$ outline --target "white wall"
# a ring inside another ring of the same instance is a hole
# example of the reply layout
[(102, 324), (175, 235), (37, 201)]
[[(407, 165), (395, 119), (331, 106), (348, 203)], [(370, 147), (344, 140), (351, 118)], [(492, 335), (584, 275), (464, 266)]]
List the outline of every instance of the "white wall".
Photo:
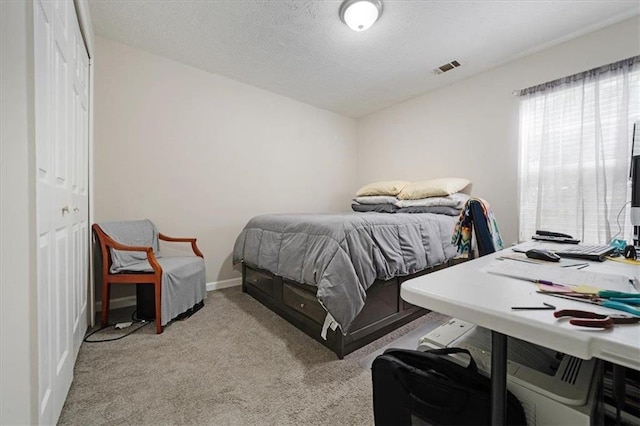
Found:
[(37, 352), (36, 307), (34, 186), (34, 124), (33, 97), (32, 2), (4, 2), (0, 3), (0, 27), (1, 31), (0, 68), (1, 83), (0, 90), (0, 234), (1, 238), (0, 251), (0, 425), (33, 424), (37, 422)]
[(258, 214), (289, 212), (343, 211), (350, 209), (350, 201), (356, 181), (357, 126), (354, 120), (212, 74), (97, 36), (95, 70), (95, 164), (95, 222), (150, 217), (162, 232), (171, 236), (195, 236), (205, 257), (208, 283), (238, 277), (240, 273), (232, 270), (231, 255), (235, 239), (248, 220)]
[(640, 54), (640, 18), (636, 17), (506, 64), (453, 85), (429, 93), (365, 117), (359, 121), (358, 184), (387, 179), (423, 180), (435, 177), (452, 176), (468, 177), (473, 183), (473, 193), (489, 201), (497, 218), (505, 244), (516, 242), (518, 222), (517, 178), (519, 102), (513, 91)]
[(506, 244), (517, 241), (517, 188), (518, 100), (513, 91), (631, 56), (640, 54), (639, 17), (634, 18), (514, 61), (481, 74), (363, 118), (353, 120), (99, 37), (96, 41), (95, 108), (95, 221), (150, 217), (166, 235), (197, 236), (207, 263), (207, 281), (216, 282), (240, 276), (232, 270), (230, 256), (235, 238), (249, 218), (260, 213), (348, 210), (353, 191), (361, 184), (382, 179), (418, 180), (443, 176), (465, 176), (474, 182), (474, 193), (492, 203)]

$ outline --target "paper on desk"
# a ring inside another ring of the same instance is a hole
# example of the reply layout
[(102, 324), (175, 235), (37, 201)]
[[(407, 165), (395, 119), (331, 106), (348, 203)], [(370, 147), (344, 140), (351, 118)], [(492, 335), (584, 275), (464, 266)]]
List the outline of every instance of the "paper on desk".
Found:
[(531, 264), (522, 262), (514, 262), (495, 260), (481, 271), (496, 275), (500, 275), (532, 281), (541, 280), (546, 280), (558, 284), (574, 286), (591, 286), (599, 289), (614, 290), (626, 292), (637, 292), (630, 282), (629, 277), (615, 274), (610, 274), (542, 265)]
[(532, 240), (518, 244), (511, 249), (515, 252), (524, 253), (529, 250), (534, 249), (538, 249), (552, 251), (560, 251), (574, 245), (570, 244), (565, 244), (561, 243)]
[[(515, 248), (513, 253), (504, 254), (496, 259), (505, 259), (509, 260), (535, 264), (542, 265), (546, 265), (551, 266), (549, 261), (530, 258), (527, 257), (524, 252), (516, 251)], [(576, 266), (589, 265), (582, 260), (574, 260), (565, 258), (561, 258), (559, 262), (553, 264), (553, 266), (562, 267), (572, 267)]]

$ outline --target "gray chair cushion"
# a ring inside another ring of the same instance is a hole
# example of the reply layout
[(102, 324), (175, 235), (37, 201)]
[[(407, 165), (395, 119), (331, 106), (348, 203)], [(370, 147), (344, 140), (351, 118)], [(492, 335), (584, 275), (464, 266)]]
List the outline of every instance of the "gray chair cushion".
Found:
[[(100, 228), (110, 237), (117, 242), (126, 245), (152, 247), (155, 255), (159, 255), (159, 234), (157, 229), (153, 223), (147, 219), (144, 220), (109, 222), (99, 224)], [(146, 260), (147, 257), (145, 252), (134, 252), (111, 249), (112, 264), (110, 269), (110, 273), (117, 273), (125, 270), (129, 270), (132, 265)]]
[[(196, 269), (204, 268), (204, 262), (200, 257), (192, 256), (169, 256), (165, 257), (159, 257), (156, 259), (162, 268), (164, 273), (172, 274), (178, 276), (186, 276), (192, 273)], [(131, 264), (130, 264), (123, 270), (120, 272), (153, 272), (153, 269), (147, 260)]]

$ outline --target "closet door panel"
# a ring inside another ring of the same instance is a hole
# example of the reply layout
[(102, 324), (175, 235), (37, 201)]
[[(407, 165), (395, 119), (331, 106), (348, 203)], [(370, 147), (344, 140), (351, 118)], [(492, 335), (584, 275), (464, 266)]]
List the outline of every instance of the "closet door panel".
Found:
[(72, 0), (34, 0), (34, 44), (36, 135), (36, 206), (38, 245), (38, 341), (39, 423), (53, 424), (57, 421), (72, 381), (74, 363), (87, 326), (88, 248), (88, 127), (88, 95), (84, 81), (88, 81), (88, 58), (79, 27)]
[(45, 423), (44, 419), (53, 419), (53, 405), (52, 401), (54, 370), (53, 355), (53, 337), (51, 331), (51, 325), (47, 320), (53, 316), (54, 299), (51, 289), (53, 285), (50, 278), (52, 252), (50, 234), (46, 233), (39, 236), (38, 243), (38, 326), (39, 333), (38, 346), (38, 369), (39, 389), (38, 396), (39, 416), (41, 423)]
[(34, 1), (34, 76), (36, 151), (36, 192), (37, 220), (36, 225), (38, 242), (37, 263), (38, 354), (38, 412), (40, 423), (51, 423), (55, 422), (53, 397), (55, 372), (53, 323), (55, 303), (55, 280), (53, 276), (53, 260), (54, 252), (52, 235), (53, 219), (53, 206), (55, 178), (54, 173), (54, 141), (56, 137), (53, 133), (53, 84), (54, 76), (53, 53), (53, 16), (54, 12), (52, 2)]
[(89, 222), (88, 175), (88, 156), (89, 138), (88, 119), (89, 113), (88, 90), (87, 85), (89, 73), (89, 61), (87, 51), (77, 21), (74, 15), (74, 29), (71, 36), (73, 56), (72, 97), (73, 137), (73, 147), (71, 166), (72, 183), (71, 188), (71, 224), (74, 236), (74, 251), (73, 260), (74, 282), (73, 286), (74, 296), (73, 323), (74, 347), (76, 355), (87, 327), (87, 317), (89, 274), (88, 266), (89, 262), (88, 237)]

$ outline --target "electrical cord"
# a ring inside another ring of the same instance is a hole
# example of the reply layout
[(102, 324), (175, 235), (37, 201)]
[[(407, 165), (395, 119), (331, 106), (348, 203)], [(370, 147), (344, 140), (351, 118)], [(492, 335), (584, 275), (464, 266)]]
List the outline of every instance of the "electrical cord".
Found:
[(128, 336), (146, 326), (152, 322), (147, 322), (143, 320), (139, 320), (136, 322), (142, 322), (143, 324), (139, 326), (125, 334), (118, 337), (108, 339), (98, 340), (87, 340), (92, 336), (97, 333), (103, 330), (115, 325), (111, 324), (101, 327), (99, 329), (95, 330), (84, 337), (83, 341), (89, 343), (97, 343), (114, 341), (122, 339)]
[(134, 310), (131, 315), (131, 321), (135, 323), (143, 322), (146, 320), (143, 318), (137, 318), (136, 313), (137, 315), (137, 310)]
[(620, 223), (620, 216), (622, 213), (631, 202), (632, 201), (627, 201), (621, 208), (617, 216), (616, 221), (616, 222), (618, 226), (618, 232), (611, 238), (610, 243), (614, 241), (618, 235), (622, 232), (622, 226)]

